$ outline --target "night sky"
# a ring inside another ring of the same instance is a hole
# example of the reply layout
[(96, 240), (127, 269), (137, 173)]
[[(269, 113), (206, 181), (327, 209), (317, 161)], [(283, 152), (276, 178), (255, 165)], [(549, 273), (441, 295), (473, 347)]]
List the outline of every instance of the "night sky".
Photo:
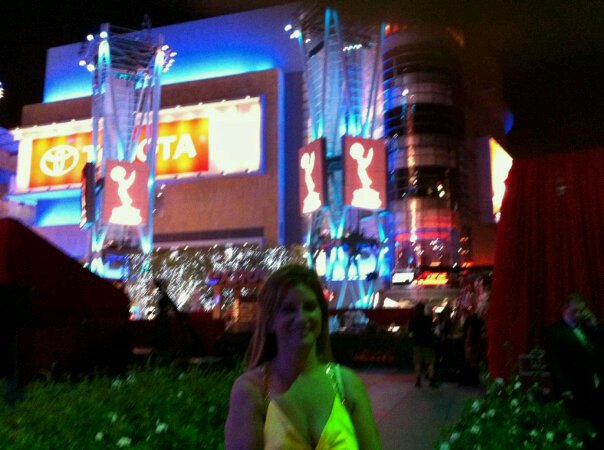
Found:
[[(383, 0), (367, 1), (336, 1), (331, 3), (346, 9), (358, 17), (373, 19), (425, 20), (458, 26), (464, 30), (467, 36), (484, 41), (499, 63), (503, 74), (505, 98), (515, 116), (515, 125), (508, 137), (508, 148), (512, 156), (596, 147), (604, 144), (604, 2), (579, 0), (565, 1), (477, 1), (426, 1), (418, 2)], [(98, 32), (101, 23), (106, 22), (125, 27), (139, 29), (146, 12), (153, 26), (160, 26), (279, 3), (268, 0), (229, 1), (203, 0), (148, 0), (62, 1), (6, 0), (0, 12), (0, 80), (4, 84), (5, 96), (0, 102), (0, 127), (11, 128), (19, 124), (22, 105), (42, 102), (46, 48), (83, 41), (88, 33)]]

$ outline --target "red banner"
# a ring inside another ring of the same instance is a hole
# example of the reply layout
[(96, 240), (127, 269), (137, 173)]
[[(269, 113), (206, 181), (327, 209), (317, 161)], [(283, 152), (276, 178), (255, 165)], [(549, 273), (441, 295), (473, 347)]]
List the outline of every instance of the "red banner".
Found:
[(374, 140), (345, 136), (343, 140), (344, 186), (344, 204), (364, 209), (373, 210), (385, 209), (387, 205), (386, 200), (386, 156), (384, 140)]
[(133, 163), (111, 160), (107, 162), (104, 184), (104, 198), (102, 222), (130, 226), (146, 225), (147, 221), (148, 209), (148, 192), (149, 168), (147, 164), (137, 162)]
[(325, 150), (324, 139), (320, 138), (299, 149), (299, 187), (300, 209), (303, 214), (311, 213), (322, 207), (326, 203), (325, 186), (326, 188), (325, 175)]

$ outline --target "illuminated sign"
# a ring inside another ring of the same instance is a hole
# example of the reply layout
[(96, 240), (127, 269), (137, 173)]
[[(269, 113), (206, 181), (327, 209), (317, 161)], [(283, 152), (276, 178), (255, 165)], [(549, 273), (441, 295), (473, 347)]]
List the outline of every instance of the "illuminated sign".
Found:
[(77, 133), (67, 136), (56, 136), (32, 140), (31, 147), (30, 187), (34, 187), (71, 184), (80, 182), (84, 166), (88, 159), (87, 155), (92, 149), (91, 133)]
[(491, 168), (491, 183), (493, 196), (492, 200), (494, 216), (497, 222), (499, 219), (502, 202), (505, 192), (505, 183), (513, 161), (509, 154), (501, 147), (495, 139), (491, 138), (489, 140)]
[(303, 214), (311, 213), (322, 207), (325, 202), (325, 177), (324, 162), (325, 154), (324, 139), (318, 139), (299, 149), (299, 158), (298, 158), (300, 170), (299, 185), (300, 207)]
[(221, 288), (230, 287), (238, 287), (254, 285), (258, 285), (264, 281), (265, 275), (264, 271), (261, 269), (252, 269), (254, 270), (213, 271), (208, 274), (207, 281), (208, 285)]
[[(158, 124), (158, 131), (156, 172), (158, 177), (187, 173), (197, 173), (208, 172), (209, 167), (208, 142), (208, 118), (199, 118), (175, 122), (163, 123)], [(29, 187), (33, 188), (77, 183), (81, 181), (81, 171), (88, 159), (88, 153), (92, 151), (92, 133), (80, 133), (75, 135), (63, 136), (33, 140)], [(146, 154), (149, 143), (149, 139), (143, 133), (136, 150), (136, 159), (142, 162), (146, 161)]]
[[(262, 170), (262, 105), (259, 97), (240, 100), (173, 108), (160, 111), (156, 158), (156, 173), (158, 180), (177, 177), (220, 175), (238, 173), (253, 173)], [(39, 188), (68, 189), (77, 188), (82, 179), (82, 170), (86, 162), (93, 159), (91, 153), (93, 149), (92, 143), (91, 120), (27, 128), (15, 131), (20, 144), (17, 173), (17, 193)], [(149, 144), (143, 130), (136, 148), (136, 160), (144, 162)]]
[(415, 276), (414, 272), (411, 270), (412, 271), (402, 272), (394, 272), (392, 275), (392, 283), (395, 284), (409, 284), (414, 280)]
[(138, 162), (131, 163), (111, 160), (107, 162), (104, 184), (104, 194), (102, 222), (128, 226), (146, 225), (147, 221), (148, 207), (148, 192), (149, 168), (147, 164)]
[(344, 184), (344, 204), (371, 210), (385, 209), (386, 205), (386, 157), (384, 140), (372, 140), (345, 136), (343, 140)]
[[(174, 122), (162, 123), (158, 124), (158, 134), (156, 164), (156, 173), (158, 177), (179, 174), (208, 172), (209, 168), (209, 127), (207, 117)], [(146, 161), (147, 150), (150, 140), (143, 135), (137, 146), (136, 159), (142, 162)]]
[(437, 272), (423, 271), (417, 278), (415, 282), (420, 285), (433, 286), (438, 286), (447, 284), (449, 280), (448, 274), (445, 272)]

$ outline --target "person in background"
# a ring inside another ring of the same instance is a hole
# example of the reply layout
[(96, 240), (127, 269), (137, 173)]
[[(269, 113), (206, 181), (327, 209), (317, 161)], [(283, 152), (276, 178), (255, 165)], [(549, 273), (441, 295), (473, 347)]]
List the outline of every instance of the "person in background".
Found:
[(153, 339), (153, 351), (155, 361), (160, 364), (170, 364), (174, 359), (176, 355), (176, 348), (172, 319), (178, 313), (178, 309), (170, 297), (167, 292), (167, 281), (163, 279), (154, 279), (154, 285), (157, 290), (157, 313), (154, 320)]
[(225, 450), (264, 449), (365, 449), (378, 450), (382, 448), (366, 390), (362, 381), (352, 370), (333, 363), (329, 338), (327, 305), (316, 272), (301, 265), (289, 265), (279, 269), (268, 278), (259, 294), (259, 313), (247, 357), (248, 370), (235, 381), (231, 393), (229, 410), (225, 428)]
[(546, 330), (544, 343), (546, 362), (552, 381), (553, 388), (556, 395), (565, 401), (572, 415), (589, 420), (601, 437), (602, 431), (601, 407), (604, 399), (603, 392), (604, 373), (603, 366), (603, 330), (595, 315), (589, 310), (583, 297), (579, 294), (573, 293), (568, 296), (562, 309), (562, 319), (552, 325)]
[(408, 331), (413, 344), (413, 361), (416, 378), (415, 387), (421, 387), (421, 379), (424, 367), (426, 368), (430, 387), (437, 387), (434, 376), (435, 372), (435, 354), (436, 338), (433, 327), (431, 315), (426, 314), (425, 310), (426, 308), (424, 304), (420, 302), (415, 305), (413, 317), (409, 321)]
[(486, 327), (485, 316), (486, 308), (484, 304), (482, 307), (473, 306), (467, 313), (469, 314), (463, 324), (464, 367), (462, 369), (460, 375), (460, 383), (463, 385), (476, 385), (480, 384), (480, 375), (481, 367), (486, 364)]
[(457, 378), (456, 372), (459, 366), (455, 360), (456, 354), (453, 336), (453, 322), (454, 310), (448, 302), (438, 315), (437, 328), (436, 362), (435, 365), (438, 372), (436, 376), (439, 380), (446, 379)]
[(200, 341), (197, 335), (188, 322), (184, 313), (180, 312), (177, 306), (167, 292), (168, 284), (166, 279), (155, 279), (154, 284), (157, 289), (157, 314), (154, 321), (153, 346), (154, 360), (158, 365), (180, 364), (186, 362), (186, 359), (201, 352), (199, 343)]

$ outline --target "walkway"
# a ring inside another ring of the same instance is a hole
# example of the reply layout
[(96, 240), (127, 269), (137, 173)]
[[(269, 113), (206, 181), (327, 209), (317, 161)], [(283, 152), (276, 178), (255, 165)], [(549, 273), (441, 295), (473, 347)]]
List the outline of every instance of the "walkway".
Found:
[(467, 387), (448, 382), (442, 383), (435, 389), (429, 388), (425, 382), (420, 389), (414, 387), (415, 376), (411, 373), (389, 368), (358, 370), (367, 387), (382, 440), (383, 450), (428, 450), (434, 448), (443, 427), (456, 423), (460, 416), (464, 405), (468, 399), (481, 398), (483, 391), (481, 387)]

